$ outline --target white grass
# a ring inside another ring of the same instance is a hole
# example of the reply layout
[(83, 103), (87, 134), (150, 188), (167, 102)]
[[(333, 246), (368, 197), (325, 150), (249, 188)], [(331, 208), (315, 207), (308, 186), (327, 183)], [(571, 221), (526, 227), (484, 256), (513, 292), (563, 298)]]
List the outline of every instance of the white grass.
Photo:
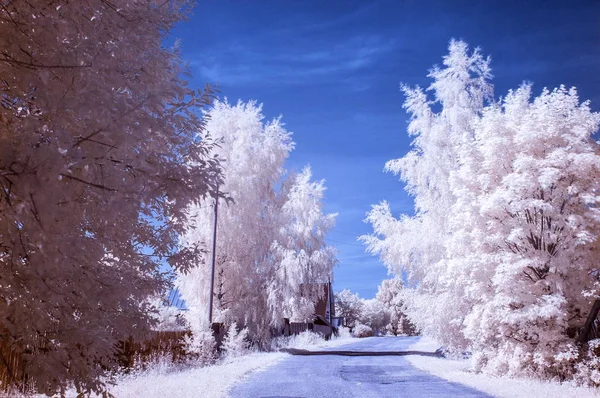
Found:
[(325, 348), (335, 347), (353, 342), (355, 340), (345, 328), (340, 328), (340, 333), (339, 337), (333, 337), (329, 340), (325, 340), (319, 334), (308, 331), (303, 332), (298, 335), (295, 335), (287, 337), (280, 337), (274, 340), (272, 348), (275, 350), (283, 348), (292, 348), (308, 350), (317, 350)]
[[(579, 397), (600, 397), (600, 390), (592, 388), (579, 387), (568, 383), (546, 382), (533, 379), (517, 379), (505, 377), (495, 377), (473, 372), (469, 360), (453, 360), (441, 358), (417, 356), (406, 356), (407, 360), (416, 367), (437, 376), (453, 382), (457, 382), (474, 388), (496, 397), (517, 398)], [(429, 338), (424, 337), (409, 347), (410, 350), (427, 351), (434, 351), (441, 346)]]
[[(126, 376), (122, 376), (116, 381), (117, 385), (109, 390), (118, 398), (136, 398), (140, 397), (149, 398), (162, 398), (169, 397), (194, 398), (198, 397), (223, 398), (228, 396), (228, 391), (238, 382), (242, 381), (251, 372), (260, 371), (275, 364), (289, 355), (277, 352), (270, 353), (252, 353), (244, 356), (222, 360), (211, 366), (193, 368), (187, 367), (183, 368), (175, 366), (166, 362), (157, 362), (147, 370)], [(318, 349), (342, 345), (351, 342), (353, 338), (345, 335), (326, 341), (321, 337), (312, 333), (303, 333), (298, 336), (292, 336), (283, 341), (285, 347), (307, 349)]]
[[(210, 366), (200, 367), (182, 366), (174, 365), (166, 359), (157, 361), (144, 371), (136, 371), (128, 375), (119, 376), (116, 381), (116, 385), (110, 388), (110, 392), (118, 398), (164, 398), (168, 397), (189, 398), (205, 397), (210, 398), (223, 398), (228, 397), (228, 391), (237, 383), (244, 380), (246, 376), (252, 372), (264, 370), (290, 355), (278, 352), (262, 353), (255, 352), (241, 357), (223, 359)], [(291, 336), (282, 342), (288, 345), (280, 345), (279, 348), (319, 349), (351, 343), (355, 339), (347, 334), (327, 341), (313, 333), (303, 333), (298, 336)], [(76, 396), (76, 391), (68, 391), (67, 396)], [(39, 398), (43, 395), (35, 395)]]
[(288, 355), (280, 353), (253, 353), (248, 355), (220, 362), (212, 366), (193, 368), (182, 370), (169, 369), (161, 366), (154, 367), (140, 374), (122, 377), (111, 391), (118, 398), (136, 398), (140, 397), (149, 398), (162, 398), (169, 397), (188, 398), (207, 397), (216, 398), (227, 397), (227, 393), (232, 386), (250, 372), (259, 371), (278, 362)]

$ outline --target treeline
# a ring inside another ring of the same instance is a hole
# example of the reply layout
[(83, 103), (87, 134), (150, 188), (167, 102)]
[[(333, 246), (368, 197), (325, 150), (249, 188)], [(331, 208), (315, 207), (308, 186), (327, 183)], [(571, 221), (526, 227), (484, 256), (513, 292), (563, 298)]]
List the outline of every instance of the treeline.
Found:
[(416, 329), (405, 314), (403, 300), (404, 283), (400, 276), (382, 281), (375, 298), (371, 299), (363, 299), (357, 294), (345, 289), (335, 295), (336, 316), (344, 317), (344, 326), (349, 327), (355, 337), (366, 337), (376, 335), (410, 336), (416, 334)]
[(492, 373), (562, 379), (574, 377), (585, 382), (600, 384), (596, 375), (600, 369), (596, 349), (599, 339), (581, 345), (578, 336), (595, 299), (599, 297), (600, 193), (600, 146), (593, 140), (600, 121), (600, 114), (591, 111), (589, 102), (580, 102), (575, 88), (544, 89), (536, 97), (529, 82), (499, 99), (493, 97), (490, 62), (479, 50), (470, 51), (464, 42), (452, 40), (441, 67), (433, 67), (428, 76), (433, 80), (428, 89), (404, 87), (406, 98), (404, 107), (410, 115), (409, 134), (413, 139), (411, 151), (403, 157), (386, 163), (387, 170), (399, 174), (415, 204), (414, 215), (393, 216), (387, 203), (376, 204), (368, 215), (375, 234), (363, 238), (371, 252), (378, 254), (393, 273), (406, 272), (410, 288), (403, 291), (406, 314), (421, 331), (454, 350), (471, 350), (478, 368)]

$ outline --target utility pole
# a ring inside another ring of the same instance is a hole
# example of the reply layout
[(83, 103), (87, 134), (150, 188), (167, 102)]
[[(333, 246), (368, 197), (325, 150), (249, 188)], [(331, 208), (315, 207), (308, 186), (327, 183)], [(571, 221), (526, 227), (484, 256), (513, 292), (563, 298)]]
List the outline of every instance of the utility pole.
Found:
[(216, 252), (217, 230), (218, 208), (218, 200), (219, 188), (217, 184), (217, 190), (215, 198), (214, 209), (213, 239), (212, 243), (211, 262), (211, 277), (210, 282), (209, 305), (209, 313), (208, 317), (209, 325), (212, 329), (213, 302), (214, 288), (214, 276), (215, 272)]

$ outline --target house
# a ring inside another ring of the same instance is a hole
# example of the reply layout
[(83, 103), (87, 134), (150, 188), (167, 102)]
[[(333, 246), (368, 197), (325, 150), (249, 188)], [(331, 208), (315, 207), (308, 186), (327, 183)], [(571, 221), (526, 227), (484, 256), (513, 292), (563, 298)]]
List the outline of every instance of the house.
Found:
[(335, 310), (335, 295), (334, 295), (331, 282), (323, 283), (323, 295), (321, 299), (316, 303), (315, 308), (315, 316), (320, 318), (324, 320), (336, 329), (343, 325), (343, 317), (337, 317)]
[(312, 322), (289, 322), (289, 319), (285, 319), (284, 334), (298, 334), (306, 330), (311, 330), (321, 334), (327, 339), (337, 332), (338, 327), (342, 325), (343, 321), (343, 317), (336, 317), (335, 310), (335, 297), (333, 291), (331, 282), (319, 284), (323, 290), (322, 296), (315, 304), (315, 312)]

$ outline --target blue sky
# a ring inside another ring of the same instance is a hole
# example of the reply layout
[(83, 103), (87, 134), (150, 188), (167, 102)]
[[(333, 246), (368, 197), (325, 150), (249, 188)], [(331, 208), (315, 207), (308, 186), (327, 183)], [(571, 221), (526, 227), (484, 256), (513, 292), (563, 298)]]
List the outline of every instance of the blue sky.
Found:
[(412, 212), (412, 199), (406, 195), (397, 177), (382, 170), (386, 161), (403, 156), (409, 149), (410, 142), (406, 134), (407, 117), (402, 108), (403, 97), (399, 90), (400, 83), (428, 86), (427, 71), (435, 64), (439, 64), (451, 38), (462, 39), (491, 56), (496, 96), (501, 96), (525, 80), (533, 82), (535, 92), (561, 84), (578, 87), (581, 98), (591, 100), (593, 109), (600, 111), (600, 1), (498, 1), (494, 0), (480, 1), (219, 1), (200, 1), (190, 20), (177, 26), (171, 35), (181, 40), (182, 55), (190, 66), (192, 87), (202, 87), (206, 83), (219, 84), (221, 96), (233, 101), (254, 99), (264, 104), (263, 110), (268, 119), (281, 114), (297, 145), (288, 163), (288, 169), (299, 170), (306, 164), (311, 164), (315, 178), (325, 178), (328, 189), (325, 204), (327, 212), (339, 212), (336, 229), (330, 234), (329, 243), (338, 247), (340, 264), (335, 271), (335, 290), (347, 288), (366, 298), (374, 297), (381, 280), (387, 277), (386, 267), (367, 253), (355, 237), (371, 232), (370, 226), (362, 222), (371, 205), (385, 199), (389, 202), (395, 215)]

